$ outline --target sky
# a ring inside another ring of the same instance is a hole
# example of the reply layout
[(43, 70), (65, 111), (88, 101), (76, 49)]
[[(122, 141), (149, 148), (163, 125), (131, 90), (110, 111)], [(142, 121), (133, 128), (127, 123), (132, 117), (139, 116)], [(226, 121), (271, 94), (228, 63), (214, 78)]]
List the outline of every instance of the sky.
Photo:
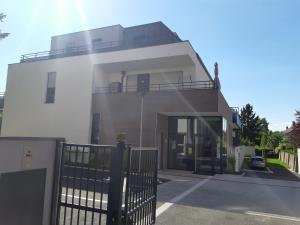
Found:
[(0, 41), (0, 93), (5, 91), (7, 68), (9, 63), (18, 63), (22, 54), (49, 50), (51, 36), (61, 34), (119, 24), (125, 27), (159, 21), (164, 23), (184, 40), (189, 40), (204, 62), (212, 75), (215, 61), (219, 63), (219, 75), (222, 87), (222, 92), (230, 106), (241, 107), (248, 103), (252, 104), (255, 112), (261, 117), (265, 117), (268, 121), (272, 130), (282, 130), (294, 120), (294, 111), (300, 108), (300, 0), (187, 0), (183, 1), (177, 0), (54, 0), (1, 0), (0, 9), (7, 17), (0, 25), (1, 31), (11, 33), (9, 37)]

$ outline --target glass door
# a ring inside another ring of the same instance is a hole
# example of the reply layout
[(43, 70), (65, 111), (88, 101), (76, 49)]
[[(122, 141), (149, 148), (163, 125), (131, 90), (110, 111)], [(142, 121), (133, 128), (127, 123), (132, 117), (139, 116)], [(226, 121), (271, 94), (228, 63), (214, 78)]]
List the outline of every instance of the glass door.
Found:
[(194, 156), (193, 133), (193, 120), (190, 118), (181, 118), (173, 117), (169, 119), (169, 139), (168, 164), (168, 168), (172, 169), (189, 170), (194, 170)]

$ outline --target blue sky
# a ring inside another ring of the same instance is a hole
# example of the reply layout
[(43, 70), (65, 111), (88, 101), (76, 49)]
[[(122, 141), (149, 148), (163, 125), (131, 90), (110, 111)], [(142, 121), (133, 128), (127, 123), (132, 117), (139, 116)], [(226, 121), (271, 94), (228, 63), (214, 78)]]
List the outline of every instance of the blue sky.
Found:
[(157, 21), (162, 21), (174, 31), (183, 39), (189, 39), (209, 70), (213, 75), (213, 65), (216, 60), (219, 64), (219, 72), (223, 93), (230, 105), (240, 107), (248, 103), (254, 105), (254, 110), (262, 117), (266, 117), (273, 130), (284, 129), (294, 118), (294, 110), (300, 108), (300, 93), (299, 89), (300, 79), (300, 1), (296, 0), (189, 0), (184, 1), (166, 0), (153, 0), (149, 1), (135, 0), (76, 0), (28, 0), (24, 1), (14, 0), (1, 0), (0, 12), (7, 14), (5, 22), (0, 24), (1, 31), (12, 33), (8, 38), (0, 41), (0, 92), (5, 90), (6, 73), (8, 64), (18, 62), (21, 54), (49, 50), (50, 44), (50, 37), (54, 35), (111, 25), (120, 24), (125, 27)]

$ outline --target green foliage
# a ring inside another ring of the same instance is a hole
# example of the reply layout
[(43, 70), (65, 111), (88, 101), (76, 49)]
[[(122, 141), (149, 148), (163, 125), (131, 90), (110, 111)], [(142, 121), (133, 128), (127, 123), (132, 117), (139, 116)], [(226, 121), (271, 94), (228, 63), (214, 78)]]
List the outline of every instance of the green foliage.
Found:
[(300, 111), (296, 111), (295, 115), (296, 119), (295, 123), (293, 125), (292, 130), (289, 134), (289, 136), (291, 140), (296, 146), (300, 147)]
[(229, 156), (227, 160), (228, 164), (228, 165), (227, 169), (233, 171), (235, 170), (235, 157), (233, 156)]
[(278, 147), (275, 148), (275, 150), (277, 153), (281, 151), (284, 151), (292, 154), (296, 154), (297, 151), (296, 146), (289, 138), (283, 140), (279, 143)]
[[(8, 33), (2, 33), (0, 29), (0, 40), (8, 36), (10, 34)], [(3, 19), (7, 16), (5, 14), (1, 13), (0, 14), (0, 22), (3, 22)]]
[(125, 142), (126, 138), (126, 133), (119, 133), (116, 135), (116, 139), (118, 143), (123, 142)]
[(270, 149), (275, 150), (275, 148), (279, 146), (279, 144), (283, 139), (283, 133), (279, 131), (271, 132), (273, 131), (267, 131), (269, 132), (264, 132), (261, 137), (261, 140), (259, 148), (262, 149)]
[(242, 128), (241, 137), (241, 144), (250, 145), (256, 145), (260, 144), (260, 131), (261, 133), (260, 121), (259, 117), (255, 114), (253, 110), (253, 106), (249, 104), (246, 104), (241, 110), (241, 121), (243, 129)]
[(268, 133), (269, 131), (269, 127), (268, 129), (269, 124), (266, 119), (267, 118), (259, 118), (258, 122), (259, 121), (260, 132), (261, 134)]

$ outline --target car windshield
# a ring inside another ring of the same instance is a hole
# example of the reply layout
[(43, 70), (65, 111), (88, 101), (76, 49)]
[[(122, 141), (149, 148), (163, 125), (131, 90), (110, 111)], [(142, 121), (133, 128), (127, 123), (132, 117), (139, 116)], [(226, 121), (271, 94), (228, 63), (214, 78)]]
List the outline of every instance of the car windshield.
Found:
[(256, 161), (263, 161), (263, 159), (261, 158), (254, 158), (251, 160)]

